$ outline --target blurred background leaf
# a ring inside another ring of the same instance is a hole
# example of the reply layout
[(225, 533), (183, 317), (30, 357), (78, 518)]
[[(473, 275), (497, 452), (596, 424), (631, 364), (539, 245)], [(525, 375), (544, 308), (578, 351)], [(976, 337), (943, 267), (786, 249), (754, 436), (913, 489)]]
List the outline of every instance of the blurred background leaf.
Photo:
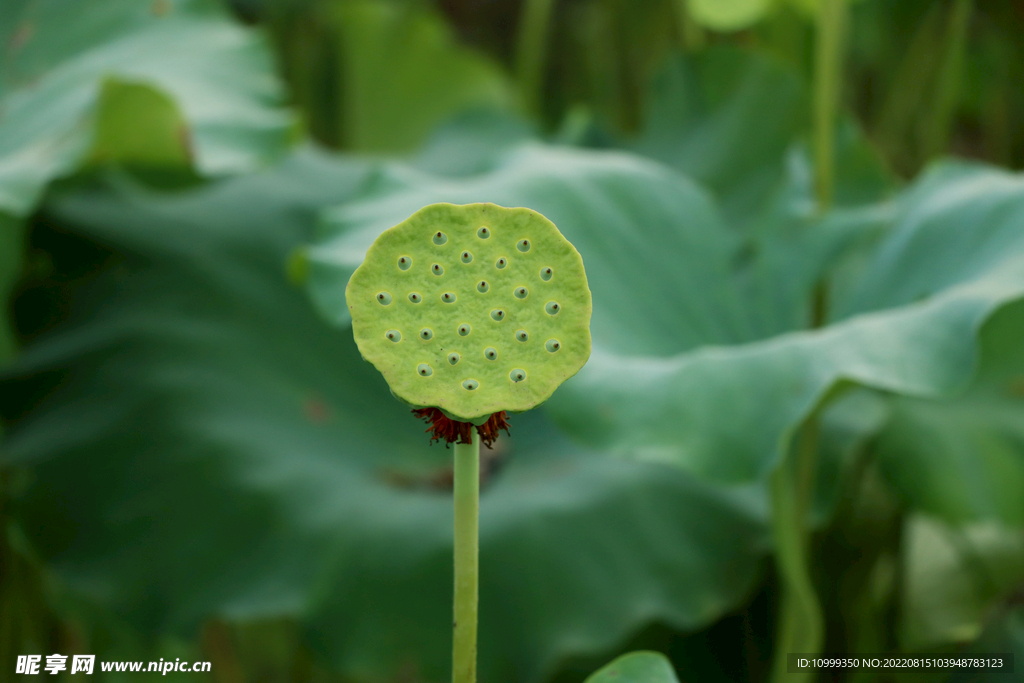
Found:
[(0, 24), (0, 42), (6, 46), (0, 87), (0, 209), (22, 216), (33, 208), (47, 182), (73, 172), (91, 149), (98, 159), (160, 164), (192, 158), (201, 173), (220, 174), (250, 170), (280, 154), (288, 141), (291, 122), (288, 113), (279, 107), (284, 93), (270, 72), (271, 56), (260, 38), (234, 24), (213, 0), (155, 0), (150, 3), (122, 0), (93, 4), (12, 0)]
[(595, 673), (587, 679), (587, 683), (611, 683), (615, 681), (655, 683), (676, 683), (677, 679), (671, 665), (665, 657), (657, 653), (645, 652), (636, 652), (624, 655)]
[(689, 0), (686, 7), (696, 22), (710, 29), (721, 31), (732, 31), (747, 28), (763, 18), (772, 6), (772, 0)]
[(889, 400), (892, 410), (889, 422), (879, 436), (877, 450), (880, 464), (899, 491), (915, 507), (954, 525), (985, 522), (999, 522), (1011, 528), (1024, 528), (1024, 508), (1020, 505), (1024, 484), (1024, 383), (1024, 346), (1019, 343), (1024, 333), (1024, 306), (1017, 303), (999, 311), (983, 329), (981, 340), (981, 362), (976, 379), (965, 393), (945, 401), (901, 397)]
[(304, 106), (312, 132), (325, 142), (360, 151), (407, 152), (417, 147), (439, 122), (470, 107), (506, 109), (512, 105), (512, 89), (503, 71), (484, 56), (460, 44), (440, 13), (428, 3), (387, 0), (354, 0), (350, 2), (275, 3), (268, 6), (269, 21), (282, 50), (285, 73), (289, 74), (297, 101)]
[(957, 528), (920, 516), (913, 516), (907, 522), (907, 554), (902, 630), (903, 646), (910, 652), (949, 643), (967, 643), (980, 637), (989, 610), (1024, 582), (1024, 533), (990, 523)]

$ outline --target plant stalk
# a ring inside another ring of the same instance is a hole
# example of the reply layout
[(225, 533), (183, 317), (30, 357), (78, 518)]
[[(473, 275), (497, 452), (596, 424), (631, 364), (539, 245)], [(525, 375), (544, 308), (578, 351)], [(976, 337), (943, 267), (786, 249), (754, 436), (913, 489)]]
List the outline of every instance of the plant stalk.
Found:
[[(811, 413), (800, 432), (794, 454), (788, 454), (772, 475), (770, 483), (773, 533), (777, 565), (782, 583), (782, 596), (771, 676), (772, 683), (805, 683), (814, 680), (814, 672), (788, 674), (787, 654), (792, 653), (814, 655), (820, 651), (825, 637), (822, 610), (811, 576), (808, 519), (808, 513), (812, 503), (819, 444), (817, 414)], [(820, 0), (818, 12), (813, 110), (813, 140), (815, 167), (815, 193), (819, 212), (826, 212), (833, 202), (835, 168), (834, 150), (836, 122), (841, 98), (846, 6), (846, 0)], [(812, 305), (812, 325), (819, 328), (827, 318), (827, 284), (823, 281), (814, 289)]]
[(926, 132), (924, 136), (925, 158), (927, 160), (944, 152), (948, 143), (954, 116), (959, 97), (969, 22), (972, 11), (972, 0), (954, 0), (950, 8), (945, 51), (938, 79), (932, 117), (926, 120)]
[(548, 36), (554, 4), (554, 0), (525, 0), (519, 22), (516, 51), (516, 75), (519, 87), (522, 108), (529, 115), (539, 118), (543, 115), (542, 104), (546, 70)]
[(834, 182), (834, 149), (835, 127), (842, 85), (843, 50), (847, 8), (845, 0), (821, 0), (818, 10), (813, 114), (814, 128), (815, 190), (820, 212), (828, 209), (832, 202)]
[(818, 442), (817, 415), (810, 415), (801, 432), (796, 451), (796, 458), (787, 458), (772, 475), (770, 485), (773, 532), (776, 560), (782, 583), (782, 598), (770, 680), (774, 683), (808, 683), (814, 679), (814, 672), (788, 673), (787, 654), (794, 653), (814, 655), (820, 652), (823, 643), (824, 631), (822, 610), (810, 575), (809, 534), (807, 527), (808, 513), (812, 503), (813, 483), (815, 477)]
[(478, 529), (479, 507), (479, 455), (480, 437), (471, 429), (472, 442), (468, 444), (456, 443), (454, 447), (454, 609), (453, 632), (453, 683), (475, 683), (476, 679), (478, 599), (478, 562), (479, 548)]

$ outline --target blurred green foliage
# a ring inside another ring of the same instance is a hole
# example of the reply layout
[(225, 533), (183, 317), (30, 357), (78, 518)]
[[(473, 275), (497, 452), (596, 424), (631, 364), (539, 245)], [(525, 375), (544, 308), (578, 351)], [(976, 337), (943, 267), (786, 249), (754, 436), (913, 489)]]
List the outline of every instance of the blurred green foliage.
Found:
[[(996, 1), (690, 0), (236, 0), (230, 7), (210, 0), (6, 0), (0, 12), (0, 330), (0, 407), (5, 433), (0, 446), (0, 666), (7, 677), (17, 654), (96, 653), (100, 659), (210, 659), (213, 681), (442, 681), (448, 677), (451, 579), (451, 463), (357, 353), (349, 328), (343, 286), (376, 235), (429, 202), (492, 202), (541, 210), (583, 254), (594, 296), (593, 360), (540, 410), (521, 416), (483, 461), (480, 680), (572, 683), (611, 680), (768, 680), (781, 649), (822, 614), (823, 652), (994, 651), (1024, 653), (1024, 254), (1023, 115), (1024, 14), (1017, 3)], [(820, 12), (839, 8), (842, 27), (840, 110), (825, 142), (834, 153), (830, 207), (816, 190), (823, 140), (812, 135)], [(996, 676), (929, 671), (820, 677), (838, 681), (983, 681)]]

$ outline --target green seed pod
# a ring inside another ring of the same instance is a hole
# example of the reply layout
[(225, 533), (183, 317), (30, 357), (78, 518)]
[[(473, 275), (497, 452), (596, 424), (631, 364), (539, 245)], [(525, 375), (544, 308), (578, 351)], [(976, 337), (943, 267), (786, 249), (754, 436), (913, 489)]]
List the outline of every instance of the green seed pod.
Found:
[(436, 204), (423, 208), (404, 222), (383, 232), (369, 249), (365, 259), (350, 280), (345, 294), (353, 321), (353, 334), (362, 355), (382, 372), (396, 397), (416, 407), (438, 407), (455, 420), (473, 422), (501, 411), (523, 412), (547, 400), (558, 386), (581, 368), (590, 355), (591, 296), (580, 255), (549, 220), (527, 208), (508, 209), (491, 204)]

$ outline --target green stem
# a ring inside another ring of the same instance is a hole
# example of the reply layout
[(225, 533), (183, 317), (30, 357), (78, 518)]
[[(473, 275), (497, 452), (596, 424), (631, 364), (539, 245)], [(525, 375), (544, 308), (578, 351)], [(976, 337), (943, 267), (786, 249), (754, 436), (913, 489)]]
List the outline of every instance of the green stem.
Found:
[(809, 571), (809, 534), (806, 526), (807, 514), (811, 506), (818, 444), (816, 416), (812, 415), (801, 432), (796, 459), (788, 459), (779, 466), (771, 477), (772, 524), (777, 564), (782, 583), (782, 597), (771, 680), (775, 683), (801, 683), (813, 680), (813, 673), (787, 673), (787, 653), (817, 654), (822, 647), (824, 627), (821, 608)]
[(537, 117), (542, 115), (542, 102), (546, 64), (548, 36), (554, 4), (554, 0), (524, 0), (518, 31), (516, 54), (516, 72), (520, 93), (522, 107), (527, 114)]
[(843, 56), (843, 38), (846, 20), (846, 0), (822, 0), (819, 6), (815, 63), (815, 78), (813, 111), (814, 129), (815, 187), (819, 208), (822, 212), (831, 205), (834, 181), (834, 146), (835, 124), (841, 92)]
[(457, 443), (454, 448), (454, 608), (453, 635), (453, 683), (476, 683), (477, 622), (478, 604), (478, 567), (479, 467), (479, 436), (471, 431), (472, 444)]
[[(812, 413), (801, 430), (794, 457), (786, 457), (772, 475), (770, 485), (773, 533), (777, 565), (782, 583), (782, 596), (771, 680), (776, 683), (798, 683), (814, 680), (813, 672), (788, 674), (787, 654), (817, 654), (822, 647), (824, 635), (822, 610), (810, 575), (808, 513), (812, 504), (818, 452), (818, 417)], [(826, 211), (832, 203), (834, 180), (834, 151), (835, 127), (841, 92), (843, 57), (843, 37), (846, 20), (846, 0), (822, 0), (819, 5), (816, 51), (813, 113), (814, 131), (815, 188), (819, 211)], [(827, 318), (827, 291), (824, 281), (815, 290), (812, 305), (812, 325), (818, 328)]]
[(926, 158), (930, 158), (942, 153), (947, 145), (959, 94), (966, 44), (967, 31), (972, 10), (972, 0), (954, 0), (950, 9), (945, 52), (939, 73), (933, 110), (933, 116), (927, 120), (924, 141)]

